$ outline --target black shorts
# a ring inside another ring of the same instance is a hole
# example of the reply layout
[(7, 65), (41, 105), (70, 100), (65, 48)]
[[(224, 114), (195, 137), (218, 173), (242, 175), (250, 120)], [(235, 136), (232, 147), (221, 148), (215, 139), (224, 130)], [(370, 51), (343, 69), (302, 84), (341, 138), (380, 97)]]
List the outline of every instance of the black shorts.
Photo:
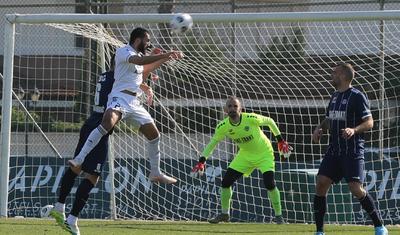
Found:
[[(105, 162), (107, 158), (109, 145), (108, 146), (109, 133), (108, 135), (103, 136), (100, 141), (86, 157), (82, 165), (82, 171), (83, 171), (89, 174), (94, 175), (100, 176)], [(97, 126), (101, 124), (102, 117), (102, 113), (100, 114), (93, 114), (87, 119), (82, 127), (81, 126), (79, 141), (75, 151), (75, 156), (77, 156), (87, 139), (90, 134)]]
[(322, 161), (319, 168), (318, 175), (323, 175), (329, 177), (334, 183), (338, 183), (342, 178), (345, 178), (346, 182), (358, 182), (363, 183), (364, 179), (364, 160), (362, 156), (346, 155), (341, 155), (332, 153), (328, 151)]

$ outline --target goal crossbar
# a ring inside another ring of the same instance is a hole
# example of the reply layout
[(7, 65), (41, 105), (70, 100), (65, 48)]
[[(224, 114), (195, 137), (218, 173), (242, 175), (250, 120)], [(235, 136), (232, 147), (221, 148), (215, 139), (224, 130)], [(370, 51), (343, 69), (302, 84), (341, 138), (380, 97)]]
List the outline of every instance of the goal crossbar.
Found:
[[(389, 10), (385, 11), (381, 11), (333, 12), (291, 12), (269, 13), (191, 13), (193, 21), (197, 23), (250, 22), (291, 22), (295, 21), (299, 22), (322, 21), (352, 21), (400, 19), (400, 10)], [(154, 23), (162, 23), (169, 22), (171, 18), (171, 14), (6, 14), (7, 21), (11, 23), (27, 23), (31, 24), (52, 23), (135, 23), (139, 22)]]

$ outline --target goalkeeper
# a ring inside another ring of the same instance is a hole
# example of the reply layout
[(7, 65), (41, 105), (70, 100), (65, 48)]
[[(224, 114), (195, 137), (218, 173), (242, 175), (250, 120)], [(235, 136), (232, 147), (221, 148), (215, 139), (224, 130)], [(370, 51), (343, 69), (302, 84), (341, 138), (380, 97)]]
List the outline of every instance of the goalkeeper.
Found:
[(232, 194), (232, 184), (243, 175), (247, 176), (251, 174), (254, 169), (259, 169), (262, 173), (265, 186), (267, 189), (270, 200), (275, 213), (275, 223), (282, 224), (283, 222), (279, 189), (275, 186), (274, 176), (275, 166), (273, 148), (269, 140), (260, 128), (262, 126), (268, 126), (278, 141), (278, 148), (280, 153), (285, 158), (289, 157), (292, 149), (282, 137), (280, 132), (274, 120), (268, 117), (252, 113), (241, 113), (241, 103), (237, 97), (229, 97), (223, 110), (230, 116), (223, 120), (217, 125), (214, 136), (204, 150), (198, 162), (192, 171), (193, 175), (197, 173), (201, 174), (204, 172), (206, 159), (209, 157), (216, 146), (225, 136), (233, 140), (238, 146), (240, 150), (234, 159), (230, 164), (223, 178), (221, 195), (222, 213), (209, 220), (210, 223), (228, 222), (230, 218), (229, 214)]

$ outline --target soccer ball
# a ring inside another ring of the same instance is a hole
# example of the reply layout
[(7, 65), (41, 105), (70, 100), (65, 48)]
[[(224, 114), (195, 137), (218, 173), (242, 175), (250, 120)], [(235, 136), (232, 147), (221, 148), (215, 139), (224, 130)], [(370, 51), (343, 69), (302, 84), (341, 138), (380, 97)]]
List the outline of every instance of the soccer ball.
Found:
[(42, 218), (46, 218), (50, 217), (50, 214), (51, 210), (55, 207), (52, 205), (45, 205), (47, 206), (43, 206), (40, 210), (40, 217)]
[(177, 34), (184, 33), (192, 28), (193, 24), (193, 22), (192, 17), (188, 14), (184, 13), (180, 13), (173, 16), (172, 20), (170, 22), (171, 31)]

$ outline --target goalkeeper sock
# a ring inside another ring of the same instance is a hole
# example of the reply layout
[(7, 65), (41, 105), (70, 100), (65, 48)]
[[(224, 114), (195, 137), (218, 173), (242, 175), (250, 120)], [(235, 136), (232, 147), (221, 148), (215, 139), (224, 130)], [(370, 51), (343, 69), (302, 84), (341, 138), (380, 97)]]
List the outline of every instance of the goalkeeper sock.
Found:
[(314, 198), (314, 220), (315, 218), (317, 232), (323, 232), (324, 218), (324, 216), (326, 212), (327, 205), (326, 201), (326, 197), (324, 195), (323, 197), (315, 195)]
[(372, 197), (367, 193), (366, 194), (364, 197), (365, 198), (359, 199), (359, 200), (362, 207), (369, 215), (373, 222), (374, 226), (374, 227), (378, 227), (382, 226), (382, 221), (380, 217), (380, 214), (376, 208), (374, 204), (374, 201)]
[(150, 165), (151, 169), (151, 173), (155, 175), (159, 175), (161, 174), (160, 167), (160, 152), (159, 147), (160, 137), (156, 137), (158, 138), (149, 141), (148, 144), (148, 150)]
[(108, 133), (106, 129), (101, 125), (100, 125), (92, 131), (88, 137), (84, 145), (79, 153), (75, 158), (75, 160), (81, 164), (82, 164), (86, 156), (92, 151), (94, 147), (98, 144), (102, 137)]
[(275, 212), (275, 216), (280, 216), (282, 215), (282, 211), (280, 195), (279, 189), (276, 187), (272, 190), (268, 190), (268, 194), (269, 198), (271, 201), (272, 206)]
[(94, 186), (87, 178), (83, 179), (76, 192), (76, 195), (74, 203), (70, 214), (76, 217), (78, 217), (79, 214), (85, 205), (89, 197), (89, 194), (91, 190)]
[(230, 212), (230, 208), (231, 198), (233, 193), (231, 187), (227, 188), (222, 188), (221, 195), (221, 201), (222, 213), (225, 214), (229, 214)]
[(61, 180), (60, 192), (59, 194), (58, 203), (65, 204), (66, 198), (68, 195), (70, 193), (75, 181), (75, 179), (77, 176), (69, 167), (64, 174)]

